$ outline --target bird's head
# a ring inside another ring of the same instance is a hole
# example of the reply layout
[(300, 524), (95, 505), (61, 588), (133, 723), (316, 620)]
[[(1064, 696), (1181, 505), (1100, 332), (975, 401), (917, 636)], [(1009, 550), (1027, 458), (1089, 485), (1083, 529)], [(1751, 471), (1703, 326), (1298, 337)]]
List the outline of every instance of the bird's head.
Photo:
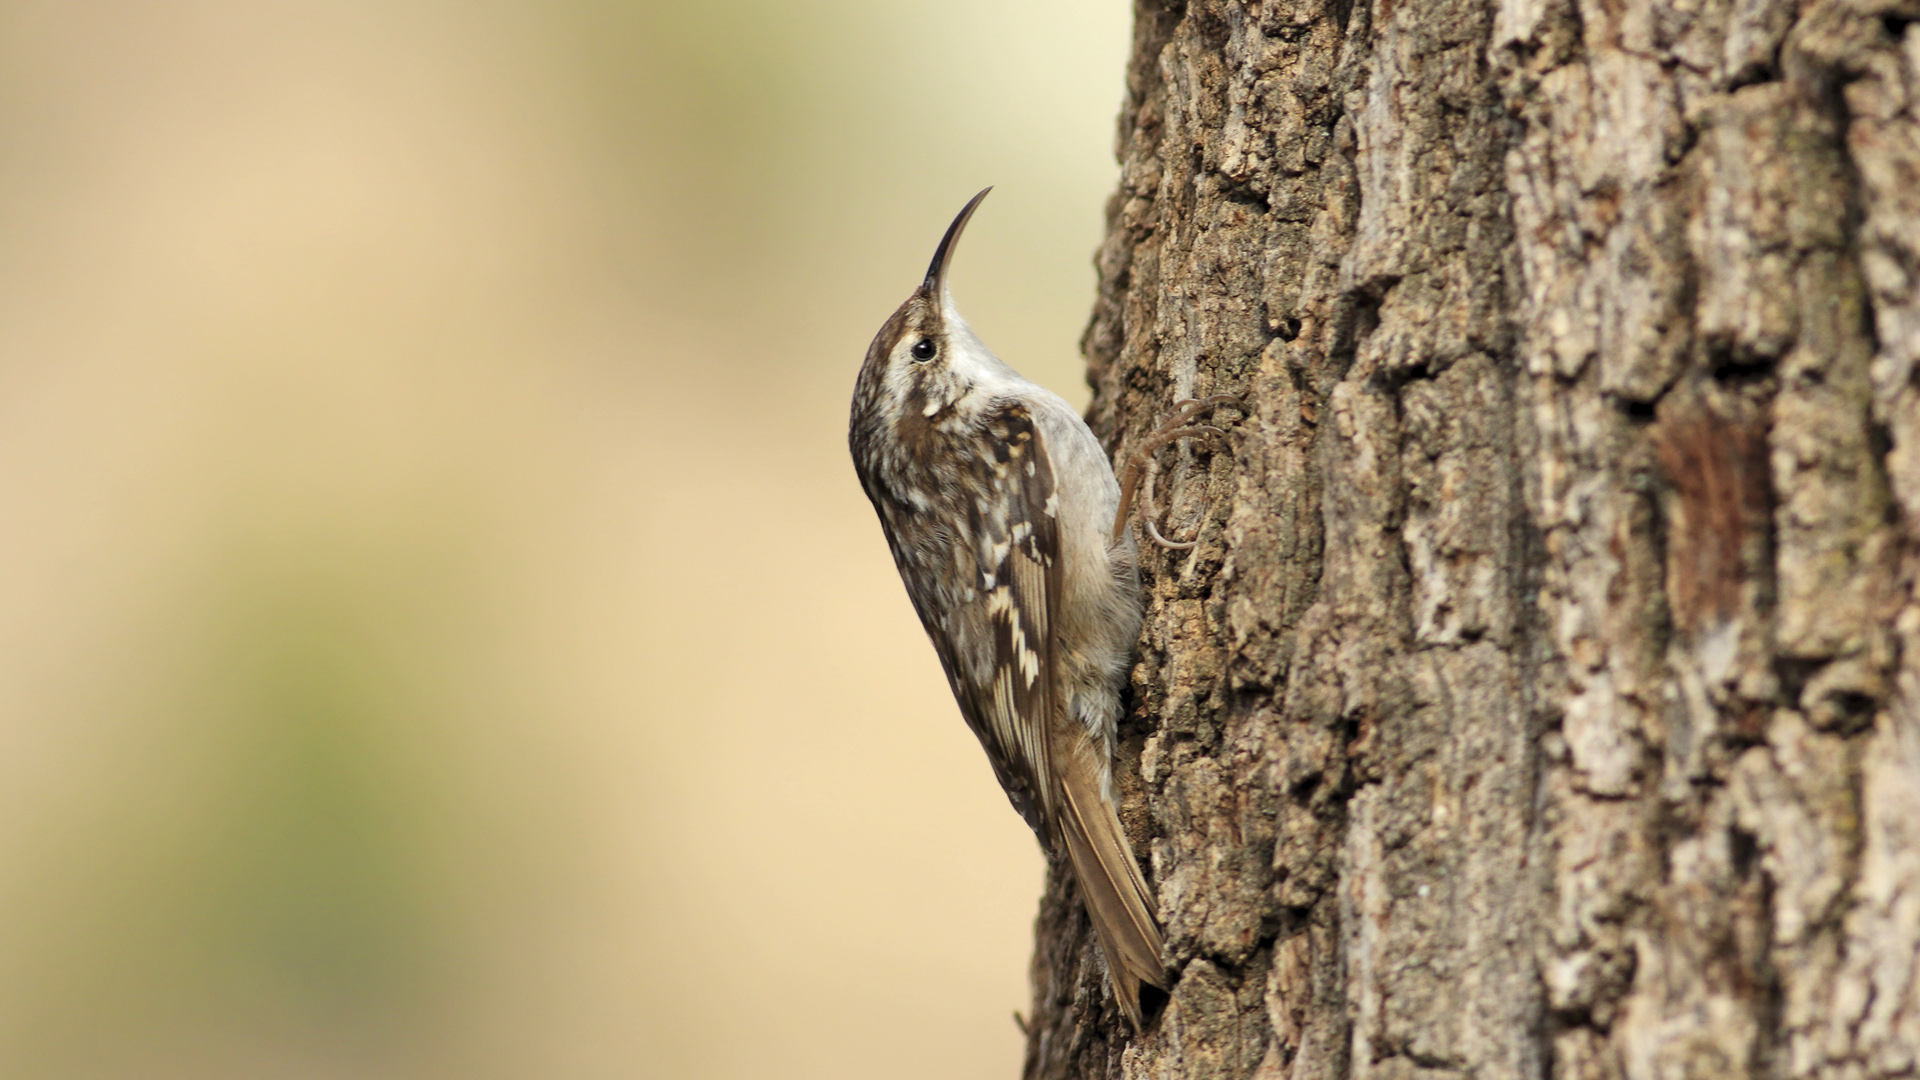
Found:
[(988, 187), (973, 197), (951, 223), (936, 249), (923, 281), (890, 317), (870, 344), (859, 378), (859, 388), (880, 410), (906, 418), (930, 419), (958, 404), (984, 378), (1011, 372), (975, 336), (955, 308), (947, 281), (959, 237), (973, 214), (990, 191)]

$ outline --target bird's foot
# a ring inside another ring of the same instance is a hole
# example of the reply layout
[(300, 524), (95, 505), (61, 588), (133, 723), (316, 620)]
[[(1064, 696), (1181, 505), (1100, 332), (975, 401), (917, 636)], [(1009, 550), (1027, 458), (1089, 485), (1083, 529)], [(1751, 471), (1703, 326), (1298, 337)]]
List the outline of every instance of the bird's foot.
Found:
[(1201, 436), (1225, 436), (1223, 429), (1209, 424), (1193, 424), (1194, 420), (1222, 405), (1233, 405), (1245, 411), (1245, 400), (1235, 395), (1222, 394), (1179, 402), (1158, 428), (1144, 439), (1127, 458), (1122, 473), (1122, 493), (1111, 536), (1117, 541), (1122, 535), (1138, 494), (1138, 508), (1145, 533), (1156, 543), (1168, 549), (1181, 550), (1192, 548), (1198, 540), (1174, 541), (1161, 534), (1154, 520), (1154, 483), (1159, 468), (1155, 457), (1158, 450), (1182, 439)]

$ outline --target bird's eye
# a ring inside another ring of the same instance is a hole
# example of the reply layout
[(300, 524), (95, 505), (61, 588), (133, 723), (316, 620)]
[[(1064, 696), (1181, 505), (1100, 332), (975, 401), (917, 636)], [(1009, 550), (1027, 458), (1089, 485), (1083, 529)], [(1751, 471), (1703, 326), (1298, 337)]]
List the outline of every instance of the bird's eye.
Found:
[(936, 346), (930, 338), (921, 338), (911, 346), (910, 353), (916, 360), (925, 361), (932, 359), (936, 352)]

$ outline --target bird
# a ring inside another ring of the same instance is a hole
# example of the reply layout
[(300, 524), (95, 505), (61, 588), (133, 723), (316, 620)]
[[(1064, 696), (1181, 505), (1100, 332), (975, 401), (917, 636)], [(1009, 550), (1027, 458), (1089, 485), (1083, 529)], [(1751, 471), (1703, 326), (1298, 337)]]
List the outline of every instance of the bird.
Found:
[[(1114, 996), (1136, 1031), (1143, 1030), (1152, 987), (1164, 993), (1169, 984), (1155, 902), (1116, 809), (1113, 781), (1115, 735), (1143, 612), (1135, 543), (1126, 530), (1122, 486), (1099, 440), (1067, 401), (1025, 378), (988, 349), (960, 315), (949, 289), (949, 274), (959, 237), (991, 187), (973, 196), (944, 232), (924, 278), (872, 339), (856, 379), (849, 417), (849, 444), (858, 480), (873, 505), (911, 602), (933, 644), (963, 718), (979, 740), (1002, 788), (1050, 856), (1068, 862), (1099, 942)], [(1211, 430), (1183, 426), (1195, 411), (1187, 408), (1178, 426), (1148, 444)]]

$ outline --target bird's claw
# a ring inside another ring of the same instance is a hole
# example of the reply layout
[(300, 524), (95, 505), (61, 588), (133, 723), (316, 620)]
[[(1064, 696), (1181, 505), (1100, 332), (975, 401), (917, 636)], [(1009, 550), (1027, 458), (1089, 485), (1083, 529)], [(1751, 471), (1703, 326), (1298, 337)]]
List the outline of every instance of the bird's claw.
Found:
[[(1224, 442), (1225, 430), (1210, 424), (1192, 424), (1193, 420), (1221, 405), (1233, 405), (1245, 410), (1245, 400), (1235, 395), (1222, 394), (1177, 402), (1174, 409), (1163, 421), (1128, 457), (1123, 471), (1121, 500), (1114, 523), (1113, 539), (1122, 538), (1137, 492), (1140, 496), (1141, 519), (1148, 537), (1164, 548), (1175, 550), (1192, 549), (1198, 540), (1179, 541), (1171, 540), (1162, 535), (1154, 521), (1154, 480), (1159, 469), (1154, 455), (1158, 450), (1182, 439), (1206, 435), (1219, 436)], [(1144, 491), (1139, 490), (1144, 480)]]

